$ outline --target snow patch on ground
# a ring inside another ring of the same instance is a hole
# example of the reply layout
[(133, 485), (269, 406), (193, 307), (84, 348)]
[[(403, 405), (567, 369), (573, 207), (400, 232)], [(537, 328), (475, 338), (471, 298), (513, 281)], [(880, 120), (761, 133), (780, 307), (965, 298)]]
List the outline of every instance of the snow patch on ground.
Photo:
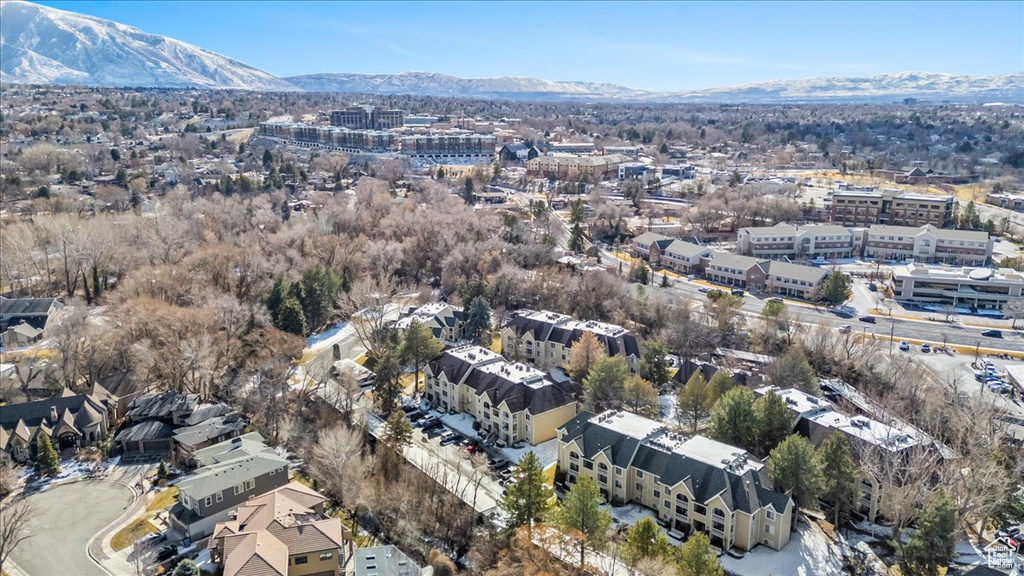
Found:
[(327, 341), (347, 333), (347, 330), (350, 326), (348, 322), (340, 322), (324, 331), (310, 336), (306, 339), (306, 347), (310, 350), (316, 350), (325, 346)]
[(741, 576), (843, 576), (841, 555), (835, 545), (817, 528), (806, 524), (801, 524), (786, 547), (779, 552), (762, 545), (745, 554), (744, 558), (737, 559), (724, 554), (721, 558), (722, 565), (728, 572)]

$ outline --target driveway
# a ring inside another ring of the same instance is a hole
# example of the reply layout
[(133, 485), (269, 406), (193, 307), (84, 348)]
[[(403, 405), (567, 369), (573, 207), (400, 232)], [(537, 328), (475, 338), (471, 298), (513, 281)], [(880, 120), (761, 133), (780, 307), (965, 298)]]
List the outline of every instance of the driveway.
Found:
[(87, 543), (101, 530), (117, 519), (132, 502), (132, 494), (128, 488), (108, 479), (82, 481), (50, 487), (27, 497), (34, 510), (28, 528), (32, 536), (20, 544), (12, 554), (12, 560), (29, 576), (67, 575), (90, 576), (109, 576), (93, 562), (86, 553)]

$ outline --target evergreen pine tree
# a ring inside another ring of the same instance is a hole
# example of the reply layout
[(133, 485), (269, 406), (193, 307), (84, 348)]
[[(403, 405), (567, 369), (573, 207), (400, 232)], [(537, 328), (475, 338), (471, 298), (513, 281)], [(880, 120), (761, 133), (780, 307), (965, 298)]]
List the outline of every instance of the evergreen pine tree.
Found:
[(915, 524), (916, 529), (900, 552), (901, 561), (900, 566), (902, 574), (906, 576), (932, 576), (939, 573), (941, 567), (947, 567), (955, 555), (955, 541), (957, 530), (957, 506), (948, 493), (942, 492), (923, 509)]
[(588, 476), (580, 476), (572, 486), (565, 498), (551, 514), (553, 523), (567, 533), (574, 534), (579, 540), (580, 564), (581, 570), (585, 562), (585, 553), (588, 546), (595, 550), (603, 549), (611, 521), (611, 514), (600, 507), (602, 498), (597, 483)]
[(48, 434), (40, 433), (36, 442), (36, 454), (35, 471), (38, 476), (56, 476), (60, 469), (60, 460)]
[(545, 480), (540, 462), (531, 450), (521, 460), (519, 464), (520, 478), (508, 487), (507, 493), (500, 500), (499, 505), (508, 515), (506, 527), (510, 530), (514, 530), (520, 526), (527, 525), (545, 518), (550, 509), (553, 489)]

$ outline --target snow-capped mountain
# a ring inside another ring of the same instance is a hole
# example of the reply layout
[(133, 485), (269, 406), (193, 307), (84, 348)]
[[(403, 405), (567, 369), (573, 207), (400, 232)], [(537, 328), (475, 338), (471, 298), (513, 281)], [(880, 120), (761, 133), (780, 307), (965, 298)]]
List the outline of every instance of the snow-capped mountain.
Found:
[(146, 33), (138, 29), (106, 20), (25, 2), (4, 0), (0, 5), (0, 81), (15, 83), (107, 85), (116, 86), (231, 88), (272, 91), (295, 90), (290, 84), (265, 72), (218, 54), (170, 38)]
[(774, 81), (737, 86), (657, 95), (654, 99), (665, 102), (750, 102), (889, 101), (905, 98), (917, 98), (935, 100), (954, 100), (1024, 102), (1024, 72), (994, 76), (975, 76), (918, 72), (905, 72), (868, 77), (830, 77)]
[(284, 78), (290, 83), (307, 91), (388, 94), (404, 94), (430, 96), (463, 97), (493, 97), (520, 100), (545, 99), (593, 99), (608, 100), (627, 99), (636, 100), (652, 97), (655, 93), (603, 83), (556, 81), (527, 77), (462, 78), (453, 76), (424, 72), (405, 72), (397, 74), (373, 74), (331, 73), (296, 76)]
[(110, 86), (232, 88), (262, 91), (313, 91), (546, 101), (570, 100), (587, 101), (743, 103), (797, 102), (888, 102), (905, 98), (960, 101), (1024, 103), (1024, 72), (995, 76), (973, 76), (912, 72), (860, 78), (833, 77), (775, 81), (722, 88), (674, 92), (653, 92), (604, 83), (548, 80), (528, 77), (465, 78), (426, 72), (406, 72), (398, 74), (367, 74), (327, 73), (280, 78), (221, 55), (167, 37), (154, 35), (114, 22), (16, 0), (0, 0), (0, 81), (13, 83), (106, 85)]

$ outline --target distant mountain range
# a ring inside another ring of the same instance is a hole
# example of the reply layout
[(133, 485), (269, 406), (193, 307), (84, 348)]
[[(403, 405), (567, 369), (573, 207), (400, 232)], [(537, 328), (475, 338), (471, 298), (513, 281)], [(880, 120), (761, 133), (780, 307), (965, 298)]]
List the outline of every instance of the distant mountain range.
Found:
[(527, 77), (464, 78), (425, 72), (386, 74), (324, 73), (281, 78), (208, 50), (114, 22), (21, 1), (0, 1), (0, 82), (20, 84), (87, 85), (134, 87), (237, 89), (260, 91), (312, 91), (545, 101), (608, 101), (670, 103), (870, 102), (885, 102), (907, 98), (962, 101), (1024, 103), (1024, 72), (995, 76), (974, 76), (911, 72), (861, 78), (816, 78), (765, 82), (731, 87), (679, 92), (653, 92), (604, 83), (547, 80)]

